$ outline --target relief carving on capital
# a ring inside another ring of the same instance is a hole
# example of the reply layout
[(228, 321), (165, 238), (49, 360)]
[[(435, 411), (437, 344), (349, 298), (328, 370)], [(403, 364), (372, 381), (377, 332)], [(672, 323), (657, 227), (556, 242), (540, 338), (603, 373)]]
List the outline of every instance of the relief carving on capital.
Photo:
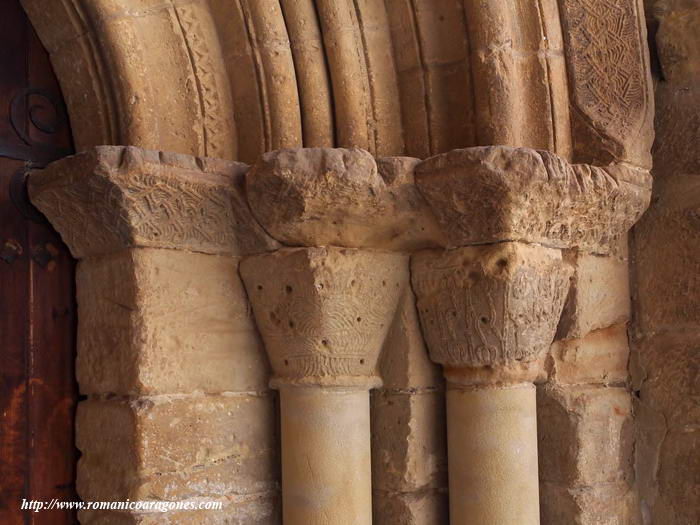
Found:
[(345, 384), (376, 383), (375, 370), (377, 359), (392, 322), (397, 305), (408, 281), (408, 256), (392, 253), (327, 247), (282, 249), (272, 253), (248, 257), (241, 263), (240, 271), (275, 374), (275, 381), (304, 384)]
[(559, 251), (520, 243), (499, 243), (492, 245), (461, 248), (445, 251), (425, 250), (413, 255), (411, 268), (412, 282), (417, 298), (417, 305), (423, 330), (432, 360), (443, 365), (455, 367), (488, 367), (510, 365), (534, 361), (546, 352), (553, 339), (569, 286), (570, 268), (564, 264)]

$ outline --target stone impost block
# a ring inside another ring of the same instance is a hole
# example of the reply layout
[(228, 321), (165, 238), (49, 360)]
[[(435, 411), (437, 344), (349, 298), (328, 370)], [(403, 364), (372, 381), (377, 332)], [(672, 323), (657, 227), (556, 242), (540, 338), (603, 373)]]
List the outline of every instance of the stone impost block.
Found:
[(400, 298), (408, 281), (408, 257), (400, 254), (329, 247), (285, 249), (244, 259), (240, 269), (276, 378), (276, 382), (331, 385), (377, 384), (375, 372), (378, 355), (391, 324)]
[(77, 296), (80, 320), (78, 334), (77, 377), (83, 394), (109, 393), (121, 395), (142, 395), (188, 393), (194, 391), (217, 393), (229, 391), (263, 391), (268, 389), (269, 366), (238, 271), (239, 257), (222, 256), (161, 249), (141, 248), (80, 260), (77, 271)]
[(267, 231), (284, 244), (299, 246), (317, 246), (330, 245), (360, 248), (373, 248), (410, 251), (415, 249), (442, 245), (444, 240), (435, 218), (414, 184), (413, 169), (418, 160), (410, 158), (390, 158), (375, 160), (368, 152), (358, 149), (309, 148), (281, 150), (265, 154), (246, 176), (247, 194), (254, 214)]
[(32, 201), (49, 219), (77, 258), (113, 252), (130, 247), (148, 247), (171, 248), (214, 254), (250, 254), (274, 249), (278, 246), (253, 219), (244, 196), (243, 183), (247, 166), (234, 162), (118, 146), (101, 146), (58, 161), (44, 170), (33, 172), (29, 179), (29, 190)]
[(573, 165), (551, 153), (524, 148), (501, 146), (488, 146), (455, 150), (423, 161), (415, 169), (416, 184), (436, 215), (451, 247), (505, 241), (523, 241), (561, 248), (576, 246), (594, 252), (608, 252), (618, 237), (635, 223), (650, 202), (651, 178), (647, 171), (616, 164), (604, 168), (587, 165)]
[(425, 250), (412, 256), (412, 283), (417, 296), (420, 319), (431, 357), (436, 362), (454, 368), (507, 366), (516, 370), (525, 363), (535, 361), (545, 353), (552, 341), (567, 291), (571, 270), (562, 261), (561, 253), (557, 250), (519, 243), (501, 243), (492, 245), (469, 247), (445, 251)]

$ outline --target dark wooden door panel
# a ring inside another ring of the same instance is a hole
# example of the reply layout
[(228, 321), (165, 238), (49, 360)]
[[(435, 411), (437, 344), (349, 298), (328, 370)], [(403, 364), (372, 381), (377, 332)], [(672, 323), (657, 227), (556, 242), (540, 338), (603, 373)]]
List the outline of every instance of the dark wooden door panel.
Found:
[(3, 0), (0, 4), (0, 524), (64, 525), (77, 523), (74, 511), (23, 511), (20, 506), (23, 500), (76, 501), (74, 480), (77, 452), (74, 446), (74, 417), (77, 395), (74, 372), (75, 326), (74, 273), (75, 263), (58, 235), (28, 202), (24, 193), (23, 176), (28, 166), (41, 165), (70, 151), (71, 143), (60, 92), (45, 52), (29, 24), (17, 0)]

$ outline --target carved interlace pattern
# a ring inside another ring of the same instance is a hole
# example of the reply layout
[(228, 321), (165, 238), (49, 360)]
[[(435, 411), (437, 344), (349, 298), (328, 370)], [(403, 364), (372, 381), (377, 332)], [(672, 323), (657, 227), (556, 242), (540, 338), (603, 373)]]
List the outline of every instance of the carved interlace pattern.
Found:
[(173, 158), (185, 164), (196, 161), (193, 157), (180, 156), (165, 159), (165, 155), (135, 148), (103, 147), (77, 157), (90, 166), (74, 168), (68, 158), (65, 171), (60, 162), (46, 172), (33, 176), (33, 202), (49, 217), (76, 257), (111, 252), (131, 246), (169, 247), (207, 253), (224, 253), (235, 254), (264, 251), (267, 237), (250, 215), (245, 199), (236, 187), (234, 174), (227, 176), (204, 172), (196, 167), (173, 165)]
[(615, 129), (617, 138), (622, 138), (637, 126), (646, 106), (646, 94), (645, 77), (636, 0), (561, 0), (563, 22), (568, 26), (568, 42), (567, 56), (572, 76), (575, 102), (595, 125), (601, 126), (609, 132)]

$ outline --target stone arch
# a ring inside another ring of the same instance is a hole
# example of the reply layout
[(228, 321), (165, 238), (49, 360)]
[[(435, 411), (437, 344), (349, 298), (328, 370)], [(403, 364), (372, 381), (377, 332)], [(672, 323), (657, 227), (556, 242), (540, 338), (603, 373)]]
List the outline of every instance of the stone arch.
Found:
[[(640, 2), (636, 0), (520, 0), (484, 3), (466, 0), (22, 0), (50, 54), (68, 103), (78, 150), (101, 144), (128, 144), (147, 148), (254, 162), (263, 151), (304, 146), (358, 146), (377, 156), (400, 155), (426, 157), (456, 148), (500, 143), (552, 151), (571, 161), (603, 165), (620, 162), (648, 169), (652, 106)], [(182, 164), (189, 178), (200, 179), (208, 162), (147, 153), (154, 166)], [(573, 193), (608, 178), (583, 176), (570, 178)], [(629, 176), (644, 181), (647, 173), (633, 168)], [(600, 198), (601, 208), (610, 209), (614, 206)], [(581, 173), (601, 173), (582, 165)], [(134, 174), (145, 169), (135, 162)], [(584, 335), (572, 330), (570, 338)], [(554, 160), (563, 171), (570, 169)]]
[(23, 0), (24, 6), (50, 54), (68, 103), (78, 150), (97, 144), (124, 144), (253, 162), (263, 151), (287, 147), (314, 146), (358, 146), (377, 155), (406, 155), (425, 157), (460, 147), (501, 144), (550, 150), (575, 161), (603, 164), (621, 160), (646, 167), (649, 163), (652, 105), (643, 19), (638, 0), (591, 1), (551, 0), (489, 3), (487, 7), (469, 0), (352, 0)]

